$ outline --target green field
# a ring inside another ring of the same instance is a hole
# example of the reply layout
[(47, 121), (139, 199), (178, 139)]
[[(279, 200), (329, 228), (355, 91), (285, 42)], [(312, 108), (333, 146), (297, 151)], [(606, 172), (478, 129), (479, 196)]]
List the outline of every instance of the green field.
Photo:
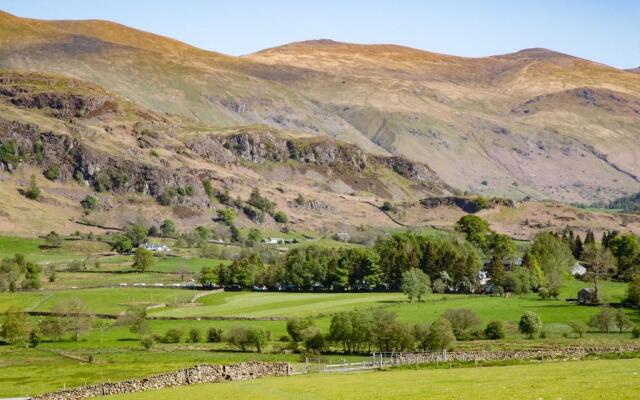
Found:
[(340, 374), (316, 374), (262, 379), (250, 381), (198, 385), (107, 397), (114, 400), (189, 399), (193, 400), (217, 398), (256, 399), (264, 400), (275, 399), (303, 399), (308, 400), (331, 399), (374, 399), (403, 400), (420, 399), (441, 400), (461, 399), (492, 400), (529, 399), (533, 400), (548, 399), (617, 399), (636, 399), (640, 397), (640, 359), (566, 362), (526, 365), (456, 369), (398, 370)]
[(9, 293), (0, 293), (0, 312), (4, 312), (11, 306), (16, 306), (26, 311), (49, 311), (58, 303), (71, 298), (80, 298), (94, 313), (116, 313), (122, 311), (133, 305), (145, 305), (161, 303), (181, 303), (188, 302), (195, 293), (194, 291), (179, 289), (128, 288), (100, 288), (98, 289), (87, 289)]

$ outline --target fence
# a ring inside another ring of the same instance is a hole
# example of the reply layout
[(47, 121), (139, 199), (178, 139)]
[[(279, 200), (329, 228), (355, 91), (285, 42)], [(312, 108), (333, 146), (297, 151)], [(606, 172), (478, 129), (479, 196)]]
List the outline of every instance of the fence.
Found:
[(434, 364), (458, 362), (472, 362), (476, 363), (487, 361), (531, 360), (560, 359), (583, 359), (587, 356), (611, 354), (620, 354), (640, 351), (640, 345), (633, 344), (613, 347), (567, 347), (552, 349), (514, 351), (478, 351), (440, 352), (375, 352), (367, 359), (360, 362), (349, 362), (344, 359), (340, 362), (332, 362), (316, 358), (306, 358), (302, 373), (318, 372), (325, 373), (354, 371), (372, 369), (381, 369), (394, 366), (426, 364)]

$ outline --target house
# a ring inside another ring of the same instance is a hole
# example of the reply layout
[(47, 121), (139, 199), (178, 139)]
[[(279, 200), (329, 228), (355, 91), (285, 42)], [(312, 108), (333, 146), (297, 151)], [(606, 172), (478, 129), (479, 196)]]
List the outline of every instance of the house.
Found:
[(166, 245), (162, 244), (153, 244), (145, 243), (141, 245), (140, 246), (140, 247), (153, 252), (162, 253), (166, 253), (171, 251), (171, 248)]
[(581, 277), (585, 275), (587, 271), (586, 268), (577, 261), (572, 267), (571, 270), (571, 274), (576, 277)]
[[(505, 271), (506, 272), (512, 271), (514, 268), (522, 266), (522, 258), (518, 257), (514, 259), (508, 259), (506, 258), (502, 259), (502, 263)], [(483, 263), (484, 265), (484, 270), (487, 270), (492, 260), (490, 259), (485, 259)]]
[(577, 294), (578, 303), (583, 304), (592, 304), (595, 296), (595, 290), (592, 288), (582, 288)]
[(275, 237), (270, 237), (262, 240), (263, 243), (267, 244), (280, 245), (289, 244), (293, 244), (298, 243), (298, 240), (294, 238), (295, 239), (287, 239)]

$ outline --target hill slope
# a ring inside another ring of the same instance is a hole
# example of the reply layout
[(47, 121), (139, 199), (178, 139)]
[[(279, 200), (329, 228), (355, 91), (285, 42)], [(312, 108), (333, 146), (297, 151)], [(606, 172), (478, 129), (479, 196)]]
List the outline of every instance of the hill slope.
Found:
[(533, 49), (495, 57), (467, 58), (444, 55), (393, 45), (355, 45), (324, 40), (296, 43), (266, 50), (240, 58), (202, 50), (176, 41), (105, 21), (37, 21), (0, 13), (0, 67), (60, 73), (95, 82), (149, 109), (183, 116), (218, 129), (262, 123), (280, 130), (331, 136), (357, 145), (374, 154), (398, 154), (430, 165), (447, 183), (462, 190), (520, 198), (527, 196), (582, 202), (605, 201), (640, 190), (640, 75), (547, 50)]

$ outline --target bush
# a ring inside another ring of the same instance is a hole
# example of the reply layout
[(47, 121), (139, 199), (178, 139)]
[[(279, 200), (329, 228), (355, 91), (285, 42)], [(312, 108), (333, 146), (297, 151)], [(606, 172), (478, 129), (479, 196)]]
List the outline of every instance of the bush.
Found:
[(456, 338), (453, 332), (450, 322), (444, 318), (440, 318), (431, 324), (427, 340), (428, 346), (431, 350), (436, 350), (440, 351), (449, 350), (454, 350), (456, 346)]
[(50, 168), (46, 169), (43, 173), (44, 176), (48, 179), (52, 181), (56, 180), (60, 175), (60, 171), (58, 166), (51, 166)]
[(89, 195), (88, 195), (81, 201), (81, 205), (84, 210), (87, 211), (95, 210), (97, 208), (98, 202), (97, 198), (93, 196)]
[(526, 334), (530, 338), (535, 337), (542, 329), (542, 322), (539, 316), (535, 313), (528, 311), (526, 311), (522, 316), (519, 322), (519, 329), (521, 333)]
[(456, 337), (459, 340), (466, 336), (468, 330), (483, 323), (478, 316), (472, 310), (461, 308), (456, 309), (449, 309), (441, 316), (449, 321)]
[(195, 343), (197, 343), (201, 341), (202, 337), (201, 331), (200, 330), (196, 328), (192, 328), (189, 333), (189, 338), (190, 342)]
[(149, 350), (153, 347), (154, 343), (154, 339), (151, 337), (145, 337), (141, 339), (141, 344), (145, 349)]
[(173, 328), (168, 330), (165, 334), (163, 338), (163, 342), (166, 343), (178, 343), (180, 342), (183, 335), (183, 331), (179, 329)]
[(634, 338), (640, 338), (640, 325), (635, 325), (631, 331), (633, 339)]
[(505, 330), (504, 323), (501, 321), (495, 320), (497, 321), (492, 321), (488, 323), (485, 329), (485, 334), (488, 339), (493, 340), (503, 339), (505, 336)]
[(24, 192), (25, 197), (26, 197), (33, 200), (37, 200), (39, 199), (41, 195), (41, 191), (37, 184), (35, 175), (31, 175), (30, 180), (29, 188)]
[(573, 321), (575, 322), (570, 322), (569, 325), (571, 329), (571, 331), (579, 337), (582, 338), (586, 332), (587, 330), (587, 325), (582, 322), (578, 321)]
[(288, 333), (294, 341), (299, 341), (303, 340), (303, 334), (306, 329), (313, 325), (313, 321), (307, 318), (303, 319), (304, 318), (295, 318), (287, 321), (287, 325), (286, 328)]
[(218, 343), (222, 341), (223, 337), (223, 330), (218, 328), (216, 328), (212, 327), (208, 329), (207, 334), (207, 341), (210, 343)]
[(590, 326), (600, 330), (601, 331), (608, 333), (613, 329), (616, 323), (615, 318), (615, 313), (611, 308), (605, 307), (597, 314), (592, 316), (588, 324)]
[(288, 222), (288, 218), (287, 214), (282, 211), (277, 211), (274, 215), (274, 220), (279, 223), (283, 223), (284, 224)]
[(393, 211), (394, 208), (392, 203), (389, 201), (385, 201), (382, 206), (381, 209), (383, 211), (388, 212)]

